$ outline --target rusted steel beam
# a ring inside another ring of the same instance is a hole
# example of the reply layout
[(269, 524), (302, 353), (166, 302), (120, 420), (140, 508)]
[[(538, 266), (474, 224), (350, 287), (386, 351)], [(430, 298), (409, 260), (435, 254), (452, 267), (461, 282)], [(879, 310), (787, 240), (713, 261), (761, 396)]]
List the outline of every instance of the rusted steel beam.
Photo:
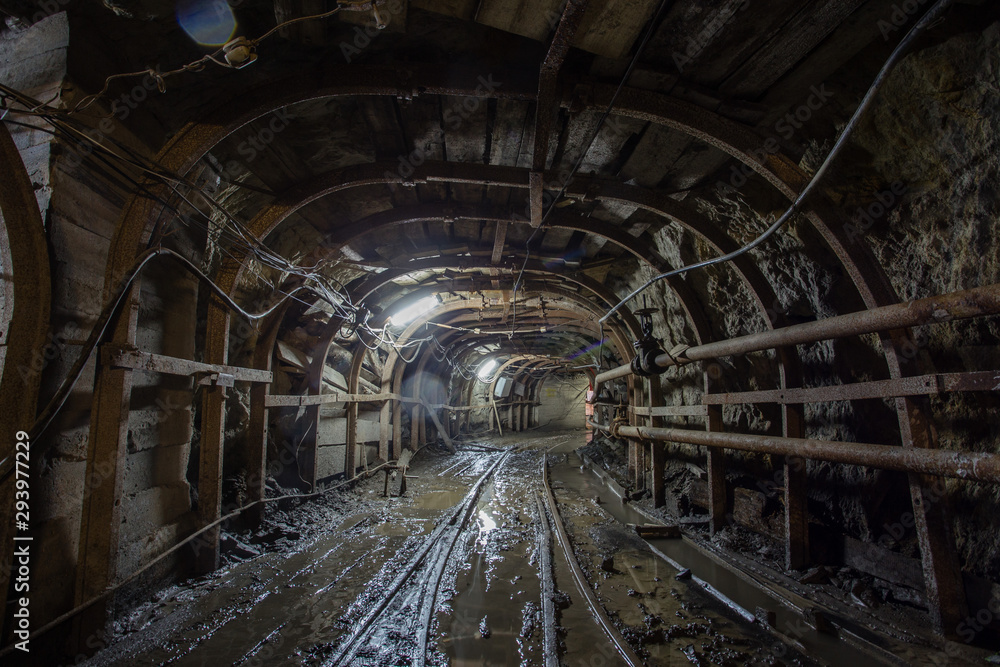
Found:
[(871, 467), (910, 473), (919, 473), (981, 482), (1000, 483), (1000, 455), (935, 449), (909, 448), (868, 443), (828, 441), (815, 439), (717, 432), (705, 432), (687, 429), (621, 426), (611, 429), (607, 425), (590, 423), (595, 428), (610, 432), (616, 437), (639, 438), (700, 445), (715, 449), (729, 449)]
[(799, 404), (909, 396), (930, 395), (947, 392), (982, 391), (1000, 391), (1000, 371), (978, 371), (974, 372), (939, 374), (829, 386), (793, 389), (781, 389), (704, 395), (701, 402), (706, 405), (727, 405), (753, 403)]
[[(785, 565), (787, 569), (796, 570), (806, 567), (809, 562), (809, 555), (807, 471), (804, 459), (793, 457), (784, 457), (782, 468), (784, 483), (784, 509)], [(801, 374), (795, 347), (785, 347), (778, 350), (780, 362), (779, 379), (781, 388), (790, 391), (801, 385)], [(782, 435), (787, 438), (805, 438), (804, 413), (804, 406), (796, 404), (790, 405), (781, 405)], [(721, 407), (714, 408), (721, 411)]]
[[(663, 354), (656, 357), (656, 363), (662, 367), (672, 366), (781, 347), (865, 334), (884, 332), (916, 326), (995, 314), (1000, 312), (1000, 285), (995, 284), (867, 310), (687, 348), (678, 356)], [(632, 374), (630, 366), (625, 365), (598, 375), (597, 382), (601, 383)]]
[[(952, 523), (948, 515), (947, 500), (934, 491), (931, 481), (918, 471), (910, 471), (908, 478), (916, 533), (919, 546), (929, 614), (934, 627), (945, 636), (957, 638), (961, 621), (968, 616), (968, 604), (957, 550), (953, 547)], [(927, 397), (901, 397), (895, 399), (898, 411), (910, 417), (901, 423), (902, 451), (917, 453), (942, 453), (938, 448), (937, 432), (930, 420), (930, 406)]]
[[(558, 76), (590, 0), (568, 0), (540, 70), (538, 92), (536, 100), (536, 113), (534, 131), (534, 150), (532, 163), (533, 177), (537, 175), (539, 196), (541, 191), (541, 173), (545, 170), (548, 157), (552, 123), (559, 106), (558, 91)], [(533, 207), (532, 212), (532, 224), (537, 227), (541, 221), (540, 215), (536, 222)]]
[(236, 367), (218, 364), (210, 364), (140, 351), (109, 347), (104, 347), (102, 351), (102, 361), (107, 367), (147, 371), (171, 375), (188, 376), (203, 373), (231, 375), (234, 380), (258, 383), (269, 383), (273, 381), (273, 372), (251, 368)]
[(271, 395), (267, 397), (266, 404), (267, 408), (280, 407), (301, 407), (340, 403), (377, 403), (401, 399), (400, 395), (393, 393), (365, 394), (352, 394), (335, 392), (319, 395)]
[(540, 227), (544, 214), (543, 174), (540, 172), (531, 172), (529, 182), (529, 191), (528, 196), (529, 200), (530, 220), (531, 227)]

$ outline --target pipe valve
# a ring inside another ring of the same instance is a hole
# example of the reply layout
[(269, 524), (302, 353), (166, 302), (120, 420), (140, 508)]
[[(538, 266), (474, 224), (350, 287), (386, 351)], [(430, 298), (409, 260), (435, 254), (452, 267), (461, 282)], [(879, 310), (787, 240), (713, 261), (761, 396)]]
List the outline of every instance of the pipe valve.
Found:
[(640, 317), (640, 323), (643, 335), (642, 339), (635, 341), (634, 346), (636, 350), (636, 354), (631, 363), (631, 369), (634, 374), (645, 377), (658, 375), (665, 371), (667, 367), (661, 367), (656, 362), (656, 358), (664, 353), (659, 340), (653, 336), (652, 315), (657, 310), (653, 308), (644, 308), (634, 313)]

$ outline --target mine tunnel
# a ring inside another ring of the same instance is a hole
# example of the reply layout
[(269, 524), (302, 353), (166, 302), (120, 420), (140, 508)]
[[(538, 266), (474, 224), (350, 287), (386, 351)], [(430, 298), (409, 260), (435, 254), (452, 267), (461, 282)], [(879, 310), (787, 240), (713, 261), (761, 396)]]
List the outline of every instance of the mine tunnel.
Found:
[(977, 0), (0, 0), (0, 580), (3, 592), (0, 665), (976, 665), (1000, 663), (1000, 259), (1000, 3)]

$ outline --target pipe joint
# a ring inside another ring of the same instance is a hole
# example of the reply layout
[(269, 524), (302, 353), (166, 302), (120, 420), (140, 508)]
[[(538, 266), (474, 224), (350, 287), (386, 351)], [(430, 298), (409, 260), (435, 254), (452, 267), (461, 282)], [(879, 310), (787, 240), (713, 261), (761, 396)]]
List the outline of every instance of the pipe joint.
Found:
[(657, 341), (653, 340), (645, 340), (635, 342), (636, 350), (636, 355), (632, 360), (630, 365), (632, 372), (637, 375), (645, 377), (650, 377), (662, 374), (668, 367), (657, 364), (657, 357), (664, 354)]

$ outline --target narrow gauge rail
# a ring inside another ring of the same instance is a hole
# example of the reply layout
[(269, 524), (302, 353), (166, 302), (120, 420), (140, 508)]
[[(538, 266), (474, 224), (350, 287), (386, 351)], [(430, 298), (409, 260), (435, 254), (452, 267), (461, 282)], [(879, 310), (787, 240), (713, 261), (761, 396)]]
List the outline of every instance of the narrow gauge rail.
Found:
[(569, 538), (564, 527), (555, 499), (548, 481), (547, 453), (542, 457), (542, 481), (549, 511), (552, 517), (557, 540), (573, 575), (574, 580), (580, 592), (586, 600), (594, 618), (625, 662), (633, 667), (642, 667), (643, 663), (614, 625), (601, 605), (573, 553)]
[(417, 646), (412, 657), (414, 666), (424, 666), (427, 661), (427, 647), (441, 576), (453, 549), (472, 515), (484, 487), (509, 456), (510, 452), (506, 451), (496, 457), (492, 464), (480, 477), (462, 500), (438, 525), (422, 546), (393, 581), (385, 595), (357, 624), (357, 629), (338, 646), (336, 655), (323, 663), (325, 667), (362, 664), (359, 654), (368, 644), (374, 632), (384, 624), (403, 625), (404, 617), (409, 618), (409, 614), (397, 614), (401, 609), (409, 606), (409, 602), (415, 600), (419, 622), (416, 628)]

